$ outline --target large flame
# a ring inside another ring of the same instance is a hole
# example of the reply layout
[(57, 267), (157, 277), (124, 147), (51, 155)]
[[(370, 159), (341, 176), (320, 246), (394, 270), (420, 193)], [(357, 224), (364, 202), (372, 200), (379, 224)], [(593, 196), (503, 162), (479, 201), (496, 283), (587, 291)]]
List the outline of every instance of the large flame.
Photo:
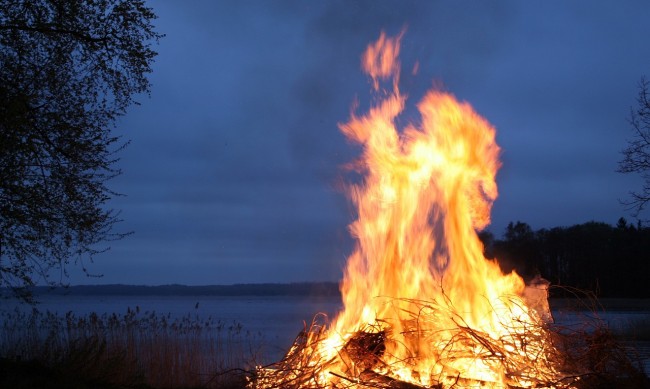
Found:
[[(450, 94), (434, 90), (428, 92), (418, 105), (422, 121), (399, 130), (394, 123), (407, 102), (398, 89), (400, 36), (391, 39), (382, 33), (378, 41), (368, 47), (362, 59), (362, 67), (370, 76), (379, 100), (363, 116), (354, 116), (339, 128), (349, 139), (363, 146), (363, 154), (354, 166), (364, 174), (364, 182), (350, 189), (351, 198), (357, 208), (358, 219), (349, 227), (358, 244), (348, 260), (341, 288), (345, 308), (325, 331), (310, 336), (311, 343), (297, 351), (313, 355), (292, 368), (296, 377), (307, 368), (315, 371), (308, 380), (272, 377), (258, 386), (267, 388), (272, 380), (281, 387), (363, 387), (363, 381), (411, 383), (415, 387), (539, 387), (539, 383), (560, 382), (561, 377), (549, 356), (554, 351), (544, 332), (542, 317), (524, 299), (525, 283), (516, 273), (503, 274), (497, 263), (486, 259), (476, 231), (489, 225), (491, 205), (498, 195), (495, 177), (500, 166), (494, 128), (466, 103), (459, 102)], [(354, 357), (355, 348), (369, 349), (376, 358)], [(380, 87), (388, 82), (388, 90)]]

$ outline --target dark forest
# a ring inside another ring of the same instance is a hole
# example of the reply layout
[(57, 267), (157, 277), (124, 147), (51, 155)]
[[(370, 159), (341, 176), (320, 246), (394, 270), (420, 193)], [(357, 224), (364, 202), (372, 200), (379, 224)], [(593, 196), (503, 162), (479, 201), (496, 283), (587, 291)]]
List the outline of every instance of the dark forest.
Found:
[(597, 297), (614, 297), (641, 298), (650, 297), (650, 290), (648, 286), (650, 271), (650, 228), (639, 223), (634, 225), (621, 218), (615, 226), (600, 222), (589, 222), (568, 227), (557, 227), (535, 231), (527, 224), (523, 222), (509, 223), (501, 239), (496, 239), (492, 233), (486, 231), (480, 232), (480, 238), (484, 242), (486, 258), (496, 258), (504, 272), (515, 271), (527, 280), (539, 275), (551, 282), (551, 297), (561, 297), (571, 295), (577, 291), (593, 293)]

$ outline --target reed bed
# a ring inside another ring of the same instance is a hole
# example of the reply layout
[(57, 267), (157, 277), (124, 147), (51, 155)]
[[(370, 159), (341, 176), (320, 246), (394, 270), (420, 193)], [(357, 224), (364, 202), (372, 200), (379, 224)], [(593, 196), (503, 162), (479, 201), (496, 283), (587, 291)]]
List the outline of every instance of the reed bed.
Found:
[(34, 309), (29, 312), (17, 310), (0, 314), (1, 327), (0, 336), (0, 357), (17, 361), (35, 361), (54, 368), (60, 373), (81, 376), (91, 381), (124, 387), (147, 386), (153, 388), (214, 388), (235, 387), (244, 380), (243, 374), (261, 361), (263, 338), (261, 334), (249, 332), (236, 322), (228, 322), (188, 315), (178, 318), (151, 312), (143, 312), (137, 307), (122, 314), (92, 314), (81, 316), (69, 312), (64, 315)]

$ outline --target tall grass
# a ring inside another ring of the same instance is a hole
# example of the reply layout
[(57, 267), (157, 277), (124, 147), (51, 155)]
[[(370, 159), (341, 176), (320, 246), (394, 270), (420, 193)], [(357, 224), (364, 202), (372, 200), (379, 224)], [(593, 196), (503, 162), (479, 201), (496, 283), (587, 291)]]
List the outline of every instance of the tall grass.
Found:
[(0, 335), (0, 357), (16, 360), (35, 360), (57, 368), (64, 373), (82, 375), (88, 379), (110, 384), (125, 386), (147, 385), (156, 388), (222, 388), (238, 380), (234, 372), (247, 370), (259, 363), (262, 353), (262, 336), (245, 330), (241, 324), (188, 315), (180, 318), (149, 312), (143, 312), (137, 307), (122, 314), (111, 314), (78, 316), (70, 312), (64, 315), (33, 309), (30, 313), (17, 310), (0, 314), (2, 325)]

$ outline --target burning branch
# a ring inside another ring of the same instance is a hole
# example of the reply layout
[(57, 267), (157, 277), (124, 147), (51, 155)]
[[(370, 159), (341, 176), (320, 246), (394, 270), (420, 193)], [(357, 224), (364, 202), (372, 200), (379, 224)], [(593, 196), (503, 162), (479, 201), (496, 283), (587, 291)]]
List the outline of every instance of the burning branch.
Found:
[[(410, 316), (402, 322), (403, 333), (397, 335), (386, 325), (395, 319), (381, 320), (343, 338), (348, 339), (338, 350), (333, 359), (324, 360), (322, 351), (328, 340), (328, 325), (315, 320), (310, 328), (300, 334), (283, 360), (275, 364), (258, 369), (258, 376), (255, 382), (256, 388), (306, 388), (310, 389), (333, 388), (462, 388), (477, 385), (481, 387), (493, 387), (498, 381), (472, 376), (472, 372), (462, 371), (461, 366), (482, 366), (485, 371), (503, 371), (504, 379), (510, 388), (572, 388), (580, 375), (560, 373), (555, 367), (565, 365), (566, 355), (555, 347), (554, 340), (559, 335), (546, 328), (527, 323), (522, 327), (516, 319), (507, 333), (496, 339), (485, 332), (472, 328), (462, 321), (452, 307), (433, 301), (406, 300), (412, 307)], [(398, 342), (400, 338), (408, 339), (417, 338), (416, 344), (429, 346), (423, 349), (408, 350), (408, 358), (397, 360), (386, 353), (389, 343)], [(435, 330), (422, 330), (423, 324), (438, 320), (442, 317), (451, 317), (455, 327)], [(421, 358), (434, 358), (440, 370), (428, 372), (415, 370)], [(408, 381), (400, 377), (400, 371), (405, 367), (411, 367), (410, 378), (416, 378), (419, 384)], [(444, 340), (440, 340), (440, 331), (447, 333)]]

